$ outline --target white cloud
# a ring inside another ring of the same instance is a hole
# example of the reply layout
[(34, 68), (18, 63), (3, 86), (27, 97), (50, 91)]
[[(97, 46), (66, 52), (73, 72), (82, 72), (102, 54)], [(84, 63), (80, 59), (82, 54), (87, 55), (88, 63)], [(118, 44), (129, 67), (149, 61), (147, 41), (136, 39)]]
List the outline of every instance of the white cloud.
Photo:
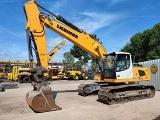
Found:
[(22, 51), (20, 48), (10, 47), (10, 49), (6, 49), (5, 51), (0, 52), (0, 59), (3, 60), (28, 60), (29, 59), (28, 55), (28, 51)]
[(110, 25), (110, 24), (121, 17), (120, 15), (112, 14), (97, 13), (89, 12), (83, 12), (85, 13), (80, 13), (85, 16), (85, 19), (81, 20), (83, 19), (76, 20), (75, 24), (80, 28), (86, 31), (92, 33), (90, 32), (94, 32), (99, 29)]
[(120, 45), (123, 46), (124, 46), (130, 42), (130, 38), (133, 36), (128, 37), (126, 40), (122, 40), (122, 41)]
[(0, 56), (5, 54), (4, 53), (3, 51), (0, 51)]
[(126, 44), (130, 42), (130, 37), (124, 40), (120, 40), (121, 42), (117, 45), (114, 46), (114, 48), (112, 48), (110, 52), (116, 52), (121, 50)]
[(49, 38), (47, 41), (47, 46), (51, 48), (55, 47), (56, 46), (61, 42), (65, 40), (66, 39), (59, 37), (55, 37), (57, 38)]
[(9, 30), (3, 26), (0, 26), (0, 33), (3, 34), (8, 34), (9, 37), (10, 35), (15, 37), (22, 38), (26, 37), (25, 31), (21, 32), (17, 31), (13, 31)]
[(109, 51), (107, 52), (110, 53), (120, 51), (116, 48), (113, 48)]
[(65, 6), (66, 1), (62, 0), (58, 0), (60, 1), (54, 1), (50, 8), (49, 7), (49, 11), (54, 11), (54, 12), (63, 8), (63, 6)]
[[(28, 51), (27, 49), (24, 50), (23, 48), (19, 47), (18, 48), (16, 44), (9, 44), (9, 46), (7, 46), (11, 49), (0, 50), (0, 59), (3, 60), (27, 60), (27, 61), (29, 60)], [(51, 61), (59, 62), (62, 61), (63, 57), (63, 54), (66, 52), (70, 51), (70, 48), (74, 45), (71, 42), (67, 41), (66, 40), (66, 44), (60, 49), (56, 55)], [(59, 37), (55, 37), (57, 38), (50, 38), (47, 42), (47, 48), (48, 50), (47, 49), (48, 53), (50, 51), (64, 40), (66, 39)], [(34, 61), (36, 61), (35, 55), (34, 57)]]

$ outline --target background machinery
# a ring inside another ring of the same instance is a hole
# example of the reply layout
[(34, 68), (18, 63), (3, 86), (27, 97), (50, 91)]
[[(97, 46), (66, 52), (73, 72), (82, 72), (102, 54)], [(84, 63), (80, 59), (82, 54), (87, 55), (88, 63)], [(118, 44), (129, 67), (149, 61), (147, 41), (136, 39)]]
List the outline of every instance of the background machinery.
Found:
[(66, 41), (65, 39), (64, 41), (63, 41), (52, 50), (48, 53), (48, 62), (49, 64), (49, 60), (50, 62), (52, 58), (53, 59), (60, 49), (65, 45)]
[[(10, 61), (12, 60), (1, 60), (0, 63), (3, 67), (4, 71), (4, 72), (6, 75), (6, 79), (13, 81), (26, 82), (31, 82), (31, 78), (30, 80), (29, 76), (30, 75), (29, 70), (30, 62), (26, 61), (22, 61), (16, 60), (12, 61), (14, 60)], [(34, 64), (36, 64), (35, 62)]]
[[(53, 59), (59, 50), (65, 45), (66, 41), (67, 40), (62, 41), (61, 43), (48, 53), (48, 64), (52, 58)], [(55, 80), (59, 79), (58, 74), (60, 71), (59, 67), (52, 67), (52, 65), (50, 69), (49, 67), (48, 73), (49, 71), (49, 75), (53, 80), (57, 79)]]
[[(7, 75), (8, 80), (16, 81), (26, 83), (30, 83), (31, 81), (31, 75), (30, 77), (31, 73), (29, 71), (31, 64), (30, 66), (30, 62), (26, 61), (22, 61), (16, 60), (13, 61), (9, 60), (1, 60), (0, 63), (3, 64), (4, 68), (4, 70)], [(48, 62), (47, 60), (48, 64), (54, 57), (60, 49), (64, 46), (66, 41), (64, 40), (47, 54), (48, 56)], [(57, 67), (51, 67), (49, 70), (49, 76), (53, 79), (58, 79), (59, 68)], [(4, 76), (4, 72), (0, 72), (0, 76)], [(35, 67), (37, 63), (35, 61), (33, 64), (34, 68)]]
[[(29, 54), (30, 61), (34, 61), (33, 60), (31, 49), (31, 42), (33, 42), (37, 58), (37, 62), (39, 67), (35, 68), (31, 68), (32, 79), (32, 83), (34, 90), (26, 94), (26, 100), (29, 106), (35, 111), (40, 112), (44, 112), (53, 110), (57, 110), (62, 109), (56, 105), (52, 95), (52, 92), (46, 81), (48, 77), (47, 69), (48, 69), (47, 59), (46, 44), (45, 34), (44, 27), (48, 28), (65, 38), (90, 54), (95, 57), (99, 66), (100, 72), (95, 74), (95, 78), (97, 81), (97, 83), (89, 84), (81, 84), (78, 88), (78, 93), (84, 96), (89, 95), (95, 92), (98, 92), (98, 100), (110, 104), (119, 103), (133, 100), (153, 97), (155, 93), (155, 90), (153, 86), (148, 86), (136, 84), (131, 84), (140, 81), (145, 81), (150, 80), (150, 72), (148, 68), (140, 67), (133, 67), (133, 65), (130, 53), (122, 52), (115, 52), (107, 54), (105, 49), (102, 44), (97, 41), (89, 34), (83, 30), (80, 29), (74, 25), (63, 18), (62, 16), (58, 15), (58, 16), (50, 12), (41, 6), (37, 4), (34, 0), (32, 0), (24, 4), (24, 9), (26, 16), (27, 22), (26, 26), (26, 30), (28, 38), (28, 42)], [(41, 9), (47, 13), (42, 13), (38, 10)], [(42, 72), (41, 76), (36, 74)]]
[(88, 80), (89, 78), (88, 74), (85, 72), (77, 70), (70, 70), (64, 73), (64, 78), (70, 80)]

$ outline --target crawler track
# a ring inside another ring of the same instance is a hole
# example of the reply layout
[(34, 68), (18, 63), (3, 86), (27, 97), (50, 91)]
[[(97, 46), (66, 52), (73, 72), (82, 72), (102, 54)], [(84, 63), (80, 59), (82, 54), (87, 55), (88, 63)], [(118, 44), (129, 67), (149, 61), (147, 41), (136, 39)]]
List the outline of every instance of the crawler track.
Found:
[(78, 87), (78, 94), (82, 96), (86, 96), (94, 94), (98, 94), (98, 92), (100, 88), (101, 87), (97, 84), (80, 84)]
[(146, 86), (147, 85), (140, 85), (132, 84), (113, 86), (108, 85), (104, 86), (99, 84), (80, 84), (78, 88), (78, 94), (82, 96), (86, 96), (96, 94), (98, 94), (98, 101), (111, 105), (112, 104), (117, 104), (132, 101), (137, 100), (150, 98), (154, 97), (155, 93), (155, 89), (154, 86), (150, 85)]
[(150, 85), (151, 86), (139, 85), (122, 85), (120, 86), (114, 86), (104, 87), (99, 90), (98, 95), (98, 101), (109, 104), (109, 105), (114, 104), (122, 103), (136, 100), (145, 99), (154, 97), (155, 93), (155, 89), (154, 86)]

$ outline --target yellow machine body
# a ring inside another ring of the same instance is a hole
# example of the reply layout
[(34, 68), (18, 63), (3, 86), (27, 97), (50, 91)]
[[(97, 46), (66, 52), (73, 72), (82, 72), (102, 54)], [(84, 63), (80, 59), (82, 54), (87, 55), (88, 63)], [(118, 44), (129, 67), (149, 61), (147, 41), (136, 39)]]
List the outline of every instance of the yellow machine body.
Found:
[[(101, 72), (97, 74), (95, 74), (95, 79), (98, 81), (102, 81), (107, 83), (111, 83), (115, 84), (120, 83), (133, 83), (138, 81), (141, 80), (143, 81), (150, 80), (150, 74), (148, 68), (145, 68), (133, 67), (133, 65), (130, 53), (118, 52), (114, 53), (116, 52), (110, 53), (108, 54), (103, 45), (92, 37), (90, 34), (85, 31), (80, 29), (66, 20), (61, 16), (57, 16), (45, 9), (41, 6), (37, 4), (34, 0), (30, 0), (30, 1), (24, 4), (24, 9), (26, 17), (27, 22), (26, 23), (26, 31), (28, 35), (29, 36), (33, 39), (29, 39), (34, 43), (37, 59), (37, 65), (38, 65), (48, 70), (48, 61), (47, 48), (46, 43), (45, 28), (47, 28), (53, 31), (71, 42), (75, 45), (79, 47), (91, 55), (98, 61), (100, 61), (99, 67), (101, 68)], [(42, 83), (39, 88), (39, 84), (44, 82), (38, 80), (38, 81), (35, 82), (35, 85), (33, 85), (35, 89), (31, 92), (26, 95), (26, 100), (29, 106), (34, 110), (38, 112), (45, 112), (53, 110), (59, 110), (59, 109), (52, 98), (51, 90), (52, 92), (52, 90), (47, 87), (47, 84), (43, 85)], [(88, 88), (84, 89), (85, 87), (80, 86), (78, 89), (80, 92), (84, 90), (88, 92)], [(46, 77), (49, 76), (48, 71), (44, 71), (42, 76)], [(38, 8), (40, 8), (39, 7), (48, 13), (47, 15), (40, 12)], [(125, 86), (125, 88), (128, 88), (137, 89), (137, 86)], [(153, 88), (151, 91), (150, 89), (145, 91), (145, 93), (150, 94), (151, 92), (155, 88), (151, 87), (151, 88)], [(132, 96), (131, 92), (127, 92), (127, 96)], [(99, 93), (100, 98), (105, 98), (107, 96), (103, 97), (102, 96), (104, 95), (100, 94)], [(103, 90), (107, 90), (104, 88), (99, 91), (104, 94)], [(49, 100), (48, 105), (54, 107), (48, 107), (46, 104)], [(96, 88), (91, 86), (93, 85), (87, 85), (91, 88)], [(111, 98), (115, 97), (114, 95), (110, 95)], [(121, 89), (120, 85), (117, 89)], [(133, 94), (137, 94), (135, 90)], [(41, 96), (49, 96), (45, 98)], [(138, 93), (143, 93), (142, 91)], [(44, 105), (39, 105), (41, 103)], [(118, 95), (116, 96), (119, 96), (119, 92)]]

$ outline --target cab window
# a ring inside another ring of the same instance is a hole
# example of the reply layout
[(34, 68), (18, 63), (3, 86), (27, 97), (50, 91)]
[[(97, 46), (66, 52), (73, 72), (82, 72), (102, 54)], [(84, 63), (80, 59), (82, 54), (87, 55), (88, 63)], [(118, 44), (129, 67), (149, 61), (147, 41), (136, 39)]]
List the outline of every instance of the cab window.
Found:
[(129, 68), (130, 66), (130, 55), (128, 54), (119, 54), (117, 55), (116, 64), (116, 72), (124, 71), (125, 70)]

